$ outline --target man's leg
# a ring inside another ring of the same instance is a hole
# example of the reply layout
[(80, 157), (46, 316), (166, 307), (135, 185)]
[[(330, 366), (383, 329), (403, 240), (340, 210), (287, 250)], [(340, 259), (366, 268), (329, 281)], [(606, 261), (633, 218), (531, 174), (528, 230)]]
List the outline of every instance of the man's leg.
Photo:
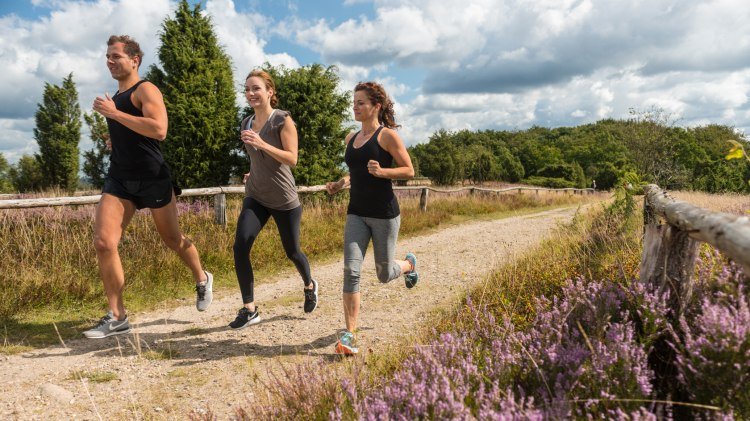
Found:
[(104, 193), (96, 208), (94, 230), (94, 246), (96, 251), (99, 269), (108, 303), (114, 317), (119, 320), (125, 318), (125, 312), (122, 294), (125, 281), (124, 274), (118, 250), (118, 246), (123, 232), (135, 213), (135, 206), (132, 202)]
[(207, 280), (207, 275), (202, 268), (198, 252), (192, 242), (181, 233), (178, 222), (176, 203), (176, 197), (173, 195), (169, 204), (160, 208), (152, 208), (151, 211), (158, 233), (167, 247), (175, 251), (192, 272), (192, 275), (196, 283), (202, 282)]

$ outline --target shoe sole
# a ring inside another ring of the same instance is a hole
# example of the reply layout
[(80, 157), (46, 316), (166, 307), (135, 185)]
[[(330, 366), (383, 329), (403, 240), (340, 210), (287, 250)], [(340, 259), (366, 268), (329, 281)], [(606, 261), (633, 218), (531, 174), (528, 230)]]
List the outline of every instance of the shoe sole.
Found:
[(354, 350), (341, 344), (342, 343), (338, 342), (337, 343), (335, 347), (335, 353), (341, 355), (345, 355), (349, 356), (358, 354), (358, 349)]
[(230, 325), (229, 327), (234, 330), (239, 330), (243, 329), (252, 325), (258, 324), (261, 320), (259, 316), (257, 317), (252, 319), (243, 325), (238, 327), (233, 327)]
[(201, 312), (206, 311), (212, 302), (212, 297), (209, 299), (203, 301), (207, 301), (207, 302), (203, 308), (200, 308), (198, 304), (196, 304), (196, 309)]
[(410, 289), (417, 285), (418, 281), (418, 273), (416, 272), (412, 272), (414, 273), (410, 273), (410, 275), (413, 274), (417, 276), (417, 280), (413, 281), (413, 284), (412, 281), (407, 277), (405, 280), (405, 286)]
[(84, 336), (89, 339), (103, 339), (111, 336), (130, 333), (131, 329), (129, 327), (127, 330), (110, 332), (109, 334), (100, 336), (90, 336), (84, 333)]

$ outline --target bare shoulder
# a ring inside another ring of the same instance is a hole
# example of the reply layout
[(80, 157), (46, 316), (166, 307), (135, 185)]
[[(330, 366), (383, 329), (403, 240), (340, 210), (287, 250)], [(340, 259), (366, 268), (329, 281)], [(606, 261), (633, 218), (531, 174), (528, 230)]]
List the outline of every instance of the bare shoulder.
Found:
[(348, 144), (352, 138), (356, 135), (357, 131), (352, 131), (346, 136), (345, 140), (345, 144)]
[(381, 144), (386, 145), (391, 145), (396, 146), (403, 143), (400, 136), (397, 131), (391, 128), (385, 127), (381, 131), (380, 136), (380, 140)]
[(145, 81), (136, 88), (133, 94), (136, 99), (141, 102), (158, 99), (162, 99), (162, 94), (159, 89), (156, 85), (149, 81)]

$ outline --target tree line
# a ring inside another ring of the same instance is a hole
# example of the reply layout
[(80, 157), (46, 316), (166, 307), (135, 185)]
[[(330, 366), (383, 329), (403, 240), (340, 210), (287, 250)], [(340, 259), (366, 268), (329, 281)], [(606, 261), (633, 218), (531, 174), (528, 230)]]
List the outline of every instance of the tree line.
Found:
[[(554, 128), (534, 127), (524, 130), (437, 131), (430, 136), (429, 142), (408, 148), (418, 175), (428, 177), (437, 184), (500, 182), (523, 183), (548, 187), (591, 187), (609, 189), (623, 182), (653, 182), (667, 189), (684, 189), (714, 192), (749, 192), (750, 169), (745, 161), (725, 159), (734, 141), (746, 146), (747, 140), (730, 126), (713, 125), (691, 128), (679, 127), (669, 114), (656, 108), (644, 111), (632, 110), (628, 119), (606, 119), (587, 125)], [(234, 86), (231, 60), (219, 45), (210, 17), (202, 14), (199, 5), (193, 6), (182, 0), (173, 16), (165, 19), (160, 32), (159, 65), (152, 65), (144, 75), (162, 91), (169, 116), (169, 132), (161, 147), (178, 183), (185, 187), (220, 186), (246, 171), (248, 164), (239, 140), (239, 122), (253, 110), (237, 107), (235, 100), (239, 87)], [(78, 173), (83, 171), (87, 184), (97, 188), (103, 185), (108, 163), (108, 132), (105, 119), (97, 113), (81, 113), (73, 75), (69, 74), (60, 85), (45, 83), (42, 103), (38, 105), (34, 135), (40, 151), (33, 155), (25, 155), (13, 166), (0, 153), (0, 192), (24, 192), (55, 188), (71, 191), (80, 187)], [(266, 63), (263, 67), (276, 81), (280, 108), (290, 111), (297, 124), (299, 139), (299, 163), (293, 171), (299, 185), (316, 185), (340, 177), (343, 170), (343, 140), (348, 130), (351, 96), (346, 89), (340, 89), (335, 67), (316, 64), (291, 69)], [(82, 119), (88, 127), (93, 149), (79, 153)]]
[(746, 139), (731, 126), (713, 124), (691, 128), (678, 127), (669, 114), (657, 108), (644, 111), (631, 110), (629, 119), (605, 119), (581, 126), (552, 128), (537, 127), (514, 131), (485, 130), (475, 131), (464, 130), (451, 132), (440, 130), (430, 137), (429, 142), (411, 147), (410, 152), (420, 175), (428, 177), (438, 184), (450, 184), (467, 181), (477, 183), (496, 181), (537, 185), (556, 188), (569, 187), (586, 188), (594, 185), (601, 189), (611, 189), (619, 184), (647, 182), (655, 183), (666, 189), (699, 190), (709, 192), (750, 192), (750, 166), (741, 159), (726, 159), (735, 142), (747, 146)]

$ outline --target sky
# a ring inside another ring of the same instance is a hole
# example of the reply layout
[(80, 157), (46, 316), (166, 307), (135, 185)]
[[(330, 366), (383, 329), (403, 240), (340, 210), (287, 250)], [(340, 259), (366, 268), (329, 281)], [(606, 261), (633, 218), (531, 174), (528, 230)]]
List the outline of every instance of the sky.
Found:
[[(384, 85), (394, 101), (401, 135), (407, 146), (425, 142), (435, 130), (522, 130), (532, 126), (554, 127), (583, 125), (605, 118), (627, 119), (632, 111), (662, 110), (681, 126), (691, 127), (715, 123), (732, 126), (747, 134), (750, 126), (750, 0), (467, 0), (455, 2), (435, 0), (203, 0), (202, 7), (212, 20), (219, 40), (233, 64), (238, 105), (244, 105), (240, 92), (245, 74), (266, 62), (294, 67), (318, 63), (337, 66), (342, 89), (351, 89), (358, 81), (375, 80)], [(0, 2), (0, 63), (5, 73), (0, 79), (0, 151), (11, 163), (38, 150), (33, 135), (35, 113), (41, 100), (45, 83), (58, 84), (72, 71), (83, 112), (90, 112), (94, 97), (116, 91), (116, 85), (105, 65), (106, 39), (112, 34), (129, 34), (139, 41), (145, 53), (141, 74), (156, 60), (162, 21), (174, 13), (176, 0), (4, 0)], [(84, 123), (80, 150), (91, 149)]]

